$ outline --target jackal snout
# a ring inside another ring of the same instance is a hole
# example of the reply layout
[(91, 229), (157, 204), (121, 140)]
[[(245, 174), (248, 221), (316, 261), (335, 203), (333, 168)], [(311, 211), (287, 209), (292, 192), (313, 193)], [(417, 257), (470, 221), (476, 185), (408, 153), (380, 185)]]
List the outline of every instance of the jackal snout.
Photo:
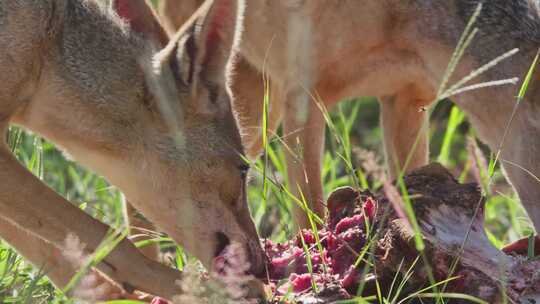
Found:
[[(174, 192), (171, 196), (180, 198), (175, 200), (177, 216), (168, 223), (171, 227), (167, 230), (177, 234), (177, 238), (182, 240), (184, 246), (199, 258), (204, 265), (211, 267), (214, 258), (222, 253), (225, 247), (233, 243), (240, 244), (246, 253), (254, 274), (260, 273), (264, 267), (264, 255), (261, 248), (255, 226), (251, 218), (246, 198), (246, 176), (248, 168), (243, 159), (243, 152), (236, 126), (227, 121), (234, 121), (232, 112), (228, 110), (223, 114), (229, 118), (216, 120), (213, 116), (204, 117), (200, 115), (190, 116), (183, 123), (186, 136), (185, 141), (185, 151), (187, 159), (173, 160), (167, 162), (174, 172), (172, 174), (187, 175), (187, 178), (173, 178), (176, 184), (171, 186)], [(212, 124), (204, 119), (215, 120)]]

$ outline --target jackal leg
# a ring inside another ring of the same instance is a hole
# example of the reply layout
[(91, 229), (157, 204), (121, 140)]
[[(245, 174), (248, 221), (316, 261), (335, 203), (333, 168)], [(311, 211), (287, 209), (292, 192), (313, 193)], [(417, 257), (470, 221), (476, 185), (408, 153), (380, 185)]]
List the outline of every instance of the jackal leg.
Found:
[(390, 180), (396, 178), (402, 170), (407, 172), (427, 164), (429, 155), (428, 136), (427, 120), (428, 116), (427, 112), (422, 110), (421, 107), (428, 103), (418, 99), (414, 96), (405, 92), (392, 96), (382, 97), (380, 101), (381, 109), (381, 120), (384, 136), (384, 144), (386, 161)]
[[(514, 123), (515, 127), (510, 130), (503, 146), (500, 158), (500, 162), (508, 179), (517, 192), (521, 202), (528, 214), (532, 222), (537, 233), (540, 233), (540, 145), (539, 136), (540, 132), (533, 127), (517, 123), (528, 121), (520, 116), (516, 116)], [(496, 151), (497, 147), (491, 147), (492, 151)]]
[[(76, 261), (72, 261), (65, 257), (65, 253), (54, 246), (50, 243), (18, 227), (5, 219), (0, 217), (0, 234), (3, 240), (4, 240), (16, 249), (19, 254), (29, 261), (51, 280), (54, 285), (59, 288), (65, 288), (77, 272), (77, 268), (74, 266)], [(125, 296), (121, 288), (108, 280), (95, 270), (91, 270), (92, 281), (83, 287), (86, 289), (91, 289), (92, 300), (108, 300), (120, 298)]]
[[(314, 102), (309, 101), (303, 109), (298, 107), (298, 103), (288, 103), (285, 115), (284, 126), (284, 131), (285, 143), (287, 144), (286, 155), (289, 183), (292, 192), (302, 201), (302, 195), (309, 208), (320, 217), (324, 218), (323, 194), (321, 176), (321, 165), (324, 142), (325, 120), (320, 110)], [(297, 206), (294, 211), (295, 219), (300, 228), (306, 228), (310, 226), (306, 212)], [(307, 115), (304, 117), (298, 117), (301, 115)], [(294, 98), (288, 99), (286, 100), (295, 100)]]
[(57, 287), (61, 288), (67, 285), (72, 277), (76, 273), (76, 269), (67, 261), (60, 250), (51, 244), (20, 228), (3, 218), (0, 218), (0, 232), (2, 239), (11, 245), (23, 256), (30, 261), (46, 275)]
[[(67, 201), (49, 188), (22, 166), (18, 162), (8, 149), (4, 139), (0, 145), (0, 215), (5, 219), (21, 228), (33, 233), (59, 248), (63, 248), (66, 238), (70, 235), (75, 235), (85, 246), (85, 253), (90, 255), (97, 247), (111, 228), (88, 215)], [(180, 293), (180, 289), (175, 283), (181, 276), (180, 272), (160, 264), (147, 258), (127, 240), (123, 240), (117, 246), (98, 266), (98, 269), (128, 290), (136, 289), (171, 299), (173, 295)]]

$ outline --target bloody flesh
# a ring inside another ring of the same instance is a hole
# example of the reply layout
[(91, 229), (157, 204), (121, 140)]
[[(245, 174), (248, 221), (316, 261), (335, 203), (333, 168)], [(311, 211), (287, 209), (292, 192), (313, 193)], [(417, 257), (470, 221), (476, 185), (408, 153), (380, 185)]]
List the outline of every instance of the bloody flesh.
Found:
[(367, 193), (361, 194), (349, 188), (343, 188), (334, 192), (328, 201), (329, 214), (325, 225), (317, 231), (303, 230), (292, 240), (286, 243), (275, 243), (268, 240), (263, 243), (269, 259), (269, 279), (274, 292), (278, 297), (291, 293), (296, 294), (315, 289), (319, 291), (329, 286), (341, 288), (341, 293), (345, 297), (356, 294), (363, 263), (359, 263), (361, 253), (367, 243), (369, 226), (373, 224), (377, 207), (375, 199)]

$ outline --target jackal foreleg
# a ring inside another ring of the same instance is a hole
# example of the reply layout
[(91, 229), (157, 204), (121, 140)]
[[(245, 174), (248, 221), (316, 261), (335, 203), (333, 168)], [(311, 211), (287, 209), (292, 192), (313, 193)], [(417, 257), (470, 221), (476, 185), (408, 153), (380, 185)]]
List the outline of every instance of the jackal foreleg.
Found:
[[(0, 191), (0, 213), (3, 218), (23, 229), (28, 231), (51, 243), (58, 248), (63, 248), (68, 235), (75, 235), (85, 246), (85, 254), (90, 254), (98, 247), (110, 228), (106, 225), (88, 215), (50, 189), (21, 165), (4, 145), (0, 146)], [(176, 294), (180, 294), (180, 289), (175, 283), (180, 277), (180, 272), (148, 259), (128, 240), (124, 240), (98, 265), (98, 269), (128, 290), (135, 289), (143, 291), (170, 299)]]
[[(285, 111), (284, 126), (284, 135), (287, 146), (286, 151), (286, 157), (290, 188), (300, 201), (304, 199), (308, 208), (320, 217), (324, 218), (323, 194), (321, 180), (321, 165), (324, 142), (325, 121), (322, 113), (315, 102), (310, 102), (306, 109), (297, 109), (289, 103), (287, 110)], [(310, 227), (306, 211), (296, 205), (294, 211), (295, 219), (300, 228), (306, 228)], [(298, 117), (301, 111), (305, 111), (306, 119), (304, 120)]]
[(425, 101), (417, 96), (411, 95), (408, 91), (392, 96), (387, 96), (380, 99), (381, 109), (381, 123), (383, 128), (385, 153), (386, 161), (391, 180), (397, 177), (401, 171), (408, 172), (427, 164), (429, 151), (428, 142), (428, 124), (427, 126), (428, 112), (422, 107), (430, 102)]

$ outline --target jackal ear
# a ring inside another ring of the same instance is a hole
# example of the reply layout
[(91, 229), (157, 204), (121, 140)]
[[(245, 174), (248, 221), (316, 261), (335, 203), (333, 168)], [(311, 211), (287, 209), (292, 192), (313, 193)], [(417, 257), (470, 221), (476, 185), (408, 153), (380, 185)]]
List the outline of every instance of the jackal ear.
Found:
[[(178, 49), (177, 58), (179, 62), (178, 67), (181, 71), (175, 71), (181, 75), (184, 80), (188, 79), (197, 81), (200, 80), (217, 84), (224, 84), (228, 63), (239, 42), (241, 30), (241, 21), (244, 4), (243, 0), (207, 0), (199, 9), (195, 14), (182, 28), (178, 34)], [(191, 84), (197, 84), (187, 81)]]
[(132, 29), (134, 31), (140, 34), (146, 38), (152, 40), (157, 43), (159, 47), (166, 45), (169, 39), (164, 29), (158, 20), (157, 15), (150, 4), (145, 0), (111, 0), (110, 4), (113, 11), (127, 23)]

